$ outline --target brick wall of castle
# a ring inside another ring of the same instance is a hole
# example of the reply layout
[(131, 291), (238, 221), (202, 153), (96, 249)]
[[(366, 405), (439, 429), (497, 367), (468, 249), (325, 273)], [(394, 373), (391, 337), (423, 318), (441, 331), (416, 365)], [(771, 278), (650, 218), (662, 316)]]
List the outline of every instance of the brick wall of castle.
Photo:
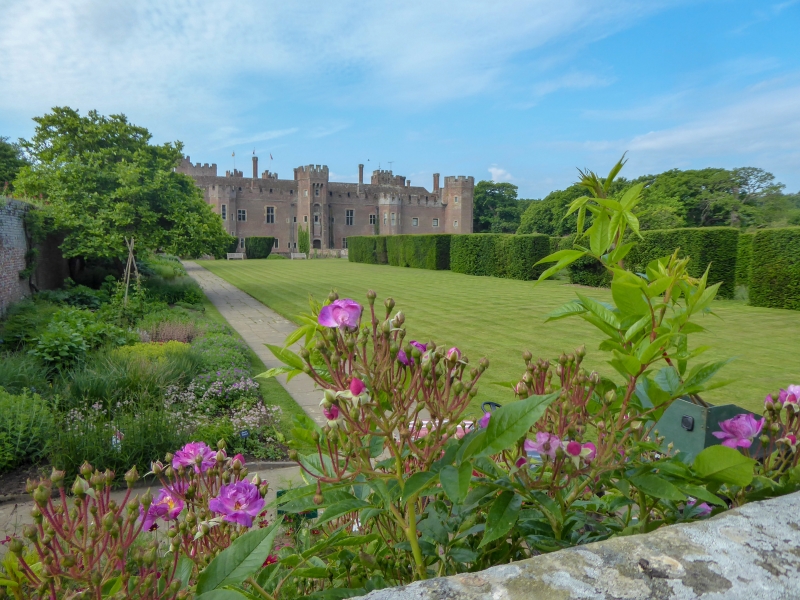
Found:
[(444, 188), (439, 188), (439, 174), (434, 174), (432, 190), (412, 185), (410, 180), (386, 170), (373, 171), (369, 184), (363, 183), (363, 165), (359, 165), (360, 183), (330, 182), (328, 166), (310, 165), (294, 169), (294, 180), (280, 180), (276, 174), (265, 170), (258, 178), (258, 159), (253, 157), (253, 177), (245, 177), (241, 171), (228, 171), (224, 177), (216, 176), (216, 165), (192, 164), (187, 156), (176, 170), (191, 176), (203, 191), (205, 199), (224, 220), (226, 231), (241, 239), (253, 236), (273, 236), (278, 241), (274, 252), (287, 253), (297, 249), (297, 227), (308, 227), (313, 247), (324, 249), (343, 249), (349, 236), (384, 234), (471, 233), (474, 177), (444, 177)]

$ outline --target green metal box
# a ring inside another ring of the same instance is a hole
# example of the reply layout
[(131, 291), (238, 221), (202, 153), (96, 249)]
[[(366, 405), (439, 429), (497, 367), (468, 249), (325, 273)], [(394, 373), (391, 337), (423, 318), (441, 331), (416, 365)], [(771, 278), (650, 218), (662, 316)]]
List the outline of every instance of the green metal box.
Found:
[[(687, 463), (691, 463), (700, 452), (707, 447), (718, 444), (720, 440), (713, 436), (713, 432), (720, 431), (719, 423), (740, 414), (746, 413), (755, 414), (740, 407), (730, 404), (716, 406), (708, 405), (701, 401), (697, 403), (689, 399), (681, 398), (674, 401), (664, 413), (655, 428), (664, 439), (663, 445), (664, 449), (671, 441), (674, 450), (679, 450), (681, 459)], [(759, 442), (755, 441), (753, 451), (757, 448)]]

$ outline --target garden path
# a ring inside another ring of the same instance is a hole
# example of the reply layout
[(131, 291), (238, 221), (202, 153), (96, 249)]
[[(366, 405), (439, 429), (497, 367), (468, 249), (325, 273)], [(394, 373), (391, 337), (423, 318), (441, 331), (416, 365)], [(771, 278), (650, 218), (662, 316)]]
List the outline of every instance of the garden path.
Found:
[[(282, 346), (287, 336), (296, 329), (296, 325), (218, 276), (213, 274), (193, 261), (183, 261), (184, 268), (191, 277), (196, 280), (207, 297), (268, 368), (284, 366), (269, 350), (264, 344)], [(305, 374), (301, 374), (287, 382), (286, 376), (282, 375), (277, 378), (279, 382), (306, 413), (318, 423), (322, 425), (326, 422), (319, 406), (321, 394), (315, 387), (313, 380)]]

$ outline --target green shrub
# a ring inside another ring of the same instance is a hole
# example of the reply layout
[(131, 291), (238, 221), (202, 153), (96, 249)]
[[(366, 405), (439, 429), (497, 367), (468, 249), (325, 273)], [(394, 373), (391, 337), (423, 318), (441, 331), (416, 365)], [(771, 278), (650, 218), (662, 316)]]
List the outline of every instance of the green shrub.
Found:
[(401, 235), (385, 236), (386, 252), (388, 264), (394, 266), (418, 268), (433, 270), (448, 270), (450, 266), (450, 234), (424, 234), (422, 235)]
[[(609, 287), (611, 278), (608, 272), (599, 261), (588, 257), (583, 257), (571, 264), (568, 268), (568, 274), (570, 283), (594, 287)], [(572, 249), (575, 243), (576, 233), (560, 238), (559, 246), (559, 250)]]
[(133, 411), (125, 410), (115, 411), (109, 417), (103, 410), (89, 409), (69, 411), (58, 418), (49, 453), (50, 461), (54, 467), (66, 471), (68, 477), (75, 476), (84, 460), (101, 470), (110, 469), (116, 473), (119, 480), (126, 471), (135, 465), (141, 474), (148, 472), (152, 461), (162, 459), (165, 454), (179, 448), (188, 440), (187, 429), (178, 416), (156, 408), (138, 408)]
[(789, 228), (767, 229), (756, 232), (753, 238), (749, 293), (750, 303), (755, 306), (800, 310), (800, 226)]
[(750, 280), (750, 272), (753, 250), (753, 245), (754, 233), (740, 233), (738, 240), (738, 244), (736, 266), (736, 286), (749, 286)]
[(249, 259), (263, 259), (268, 258), (271, 253), (274, 246), (275, 238), (273, 237), (246, 237), (245, 242), (246, 257)]
[(551, 254), (557, 252), (559, 249), (562, 238), (559, 236), (554, 236), (550, 237), (550, 252)]
[(0, 387), (0, 473), (28, 463), (35, 463), (44, 457), (53, 431), (53, 418), (51, 408), (39, 395), (26, 392), (14, 395)]
[(388, 236), (354, 236), (348, 238), (348, 261), (353, 262), (372, 264), (388, 264), (386, 240)]
[(193, 350), (201, 359), (204, 371), (212, 372), (223, 371), (229, 369), (237, 369), (248, 370), (250, 366), (248, 347), (242, 340), (235, 336), (219, 333), (211, 333), (194, 340), (191, 345)]
[(42, 291), (37, 294), (37, 300), (42, 300), (55, 304), (71, 306), (78, 308), (96, 310), (109, 301), (109, 294), (105, 289), (95, 290), (82, 285), (76, 286), (70, 286), (63, 289)]
[(308, 225), (305, 226), (305, 228), (301, 225), (298, 229), (298, 249), (300, 253), (308, 254), (310, 251), (310, 234)]
[(111, 357), (118, 357), (123, 359), (134, 358), (141, 358), (149, 361), (166, 360), (168, 355), (192, 351), (189, 344), (177, 341), (168, 341), (164, 343), (157, 343), (153, 342), (145, 343), (139, 343), (123, 347), (117, 348), (111, 352)]
[(34, 348), (30, 352), (41, 359), (48, 366), (62, 368), (84, 359), (88, 351), (104, 346), (121, 346), (135, 341), (137, 336), (121, 328), (98, 319), (94, 313), (84, 310), (65, 308), (55, 313), (45, 329), (35, 340)]
[(269, 260), (287, 260), (287, 257), (279, 254), (272, 254), (266, 258)]
[(56, 305), (49, 302), (27, 299), (12, 305), (8, 310), (0, 332), (0, 338), (2, 338), (2, 347), (6, 349), (17, 350), (31, 344), (45, 329), (55, 314), (61, 309)]
[(650, 261), (672, 254), (676, 248), (680, 248), (681, 256), (691, 257), (688, 268), (689, 275), (700, 278), (710, 264), (708, 280), (709, 285), (722, 282), (717, 295), (721, 298), (730, 298), (734, 296), (736, 281), (736, 267), (739, 233), (737, 229), (726, 227), (706, 227), (642, 231), (642, 236), (625, 260), (635, 272), (643, 272)]
[(178, 302), (182, 302), (190, 304), (197, 304), (202, 303), (204, 296), (198, 284), (191, 278), (187, 276), (176, 277), (171, 280), (166, 280), (161, 277), (155, 276), (144, 279), (143, 284), (149, 295), (153, 300), (165, 302), (168, 304), (174, 304)]
[(29, 389), (34, 392), (42, 393), (48, 388), (48, 370), (39, 359), (25, 352), (0, 355), (0, 386), (10, 393), (15, 394), (21, 393), (24, 389)]
[(550, 240), (548, 236), (540, 234), (523, 235), (503, 234), (466, 234), (451, 236), (451, 246), (450, 269), (455, 272), (475, 275), (500, 277), (525, 280), (535, 279), (544, 270), (543, 266), (534, 267), (535, 263), (550, 253)]

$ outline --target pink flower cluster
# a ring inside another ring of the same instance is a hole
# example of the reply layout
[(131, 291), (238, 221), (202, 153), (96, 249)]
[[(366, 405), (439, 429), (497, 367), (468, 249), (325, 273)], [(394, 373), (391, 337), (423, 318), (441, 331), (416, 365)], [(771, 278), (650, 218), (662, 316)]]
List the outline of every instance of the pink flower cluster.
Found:
[(326, 306), (322, 307), (318, 316), (318, 323), (323, 326), (327, 327), (345, 329), (357, 329), (363, 308), (360, 304), (351, 299), (339, 299)]
[(750, 413), (745, 413), (734, 416), (733, 418), (718, 423), (722, 431), (712, 432), (716, 438), (722, 440), (721, 444), (731, 448), (750, 448), (755, 437), (760, 434), (765, 422), (765, 418), (758, 420)]

